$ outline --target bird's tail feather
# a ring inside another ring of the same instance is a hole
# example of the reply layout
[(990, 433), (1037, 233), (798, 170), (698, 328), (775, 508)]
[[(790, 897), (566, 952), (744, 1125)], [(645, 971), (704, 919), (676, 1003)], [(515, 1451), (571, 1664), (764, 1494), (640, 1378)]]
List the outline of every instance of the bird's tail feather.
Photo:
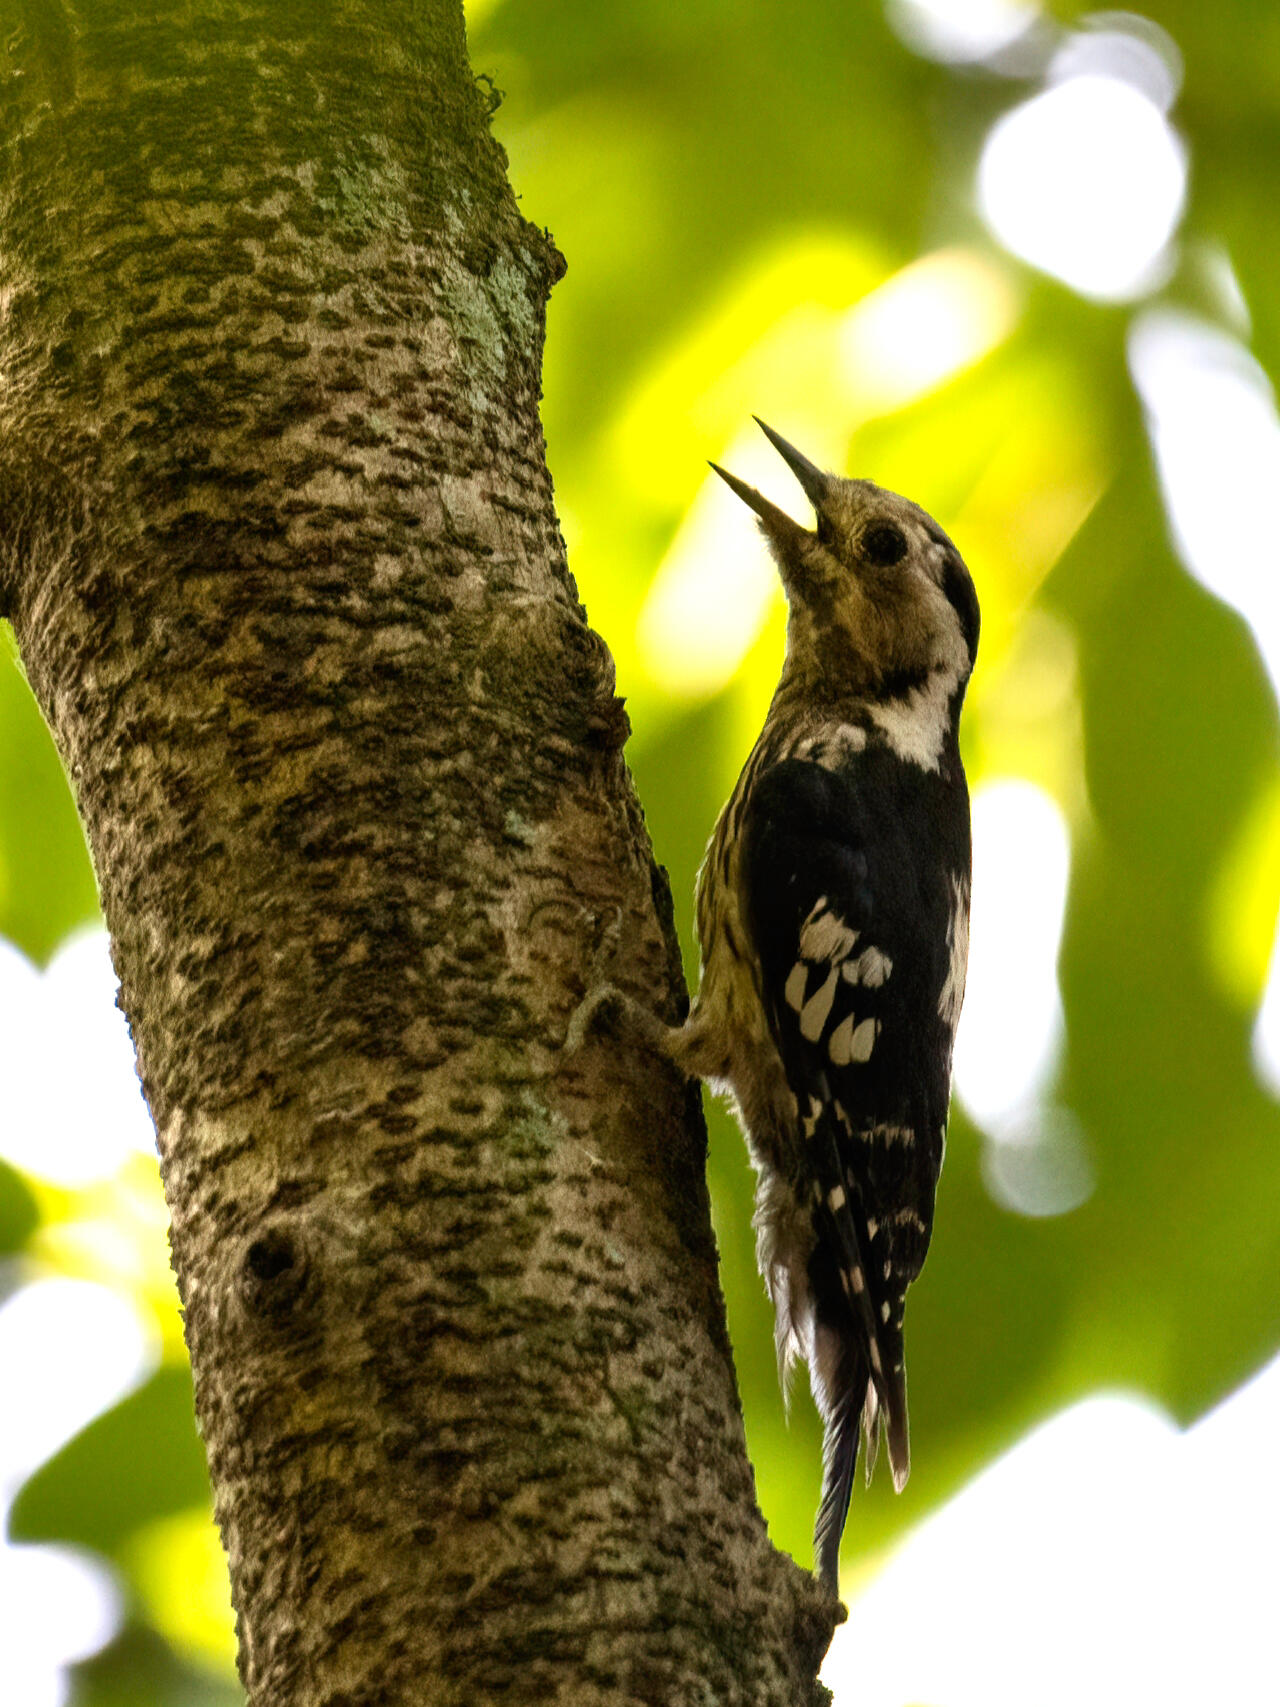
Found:
[(815, 1396), (824, 1423), (823, 1486), (814, 1532), (815, 1555), (820, 1579), (833, 1593), (838, 1592), (839, 1547), (851, 1499), (865, 1407), (875, 1399), (857, 1342), (821, 1329), (811, 1366)]
[(860, 1415), (850, 1397), (827, 1422), (824, 1441), (823, 1493), (815, 1524), (814, 1545), (819, 1577), (831, 1593), (838, 1593), (840, 1543), (849, 1507), (856, 1466), (860, 1434)]
[[(888, 1458), (896, 1493), (901, 1492), (908, 1478), (910, 1465), (908, 1414), (905, 1369), (899, 1360), (896, 1367), (890, 1370), (887, 1381), (887, 1395), (884, 1410), (884, 1422)], [(899, 1336), (896, 1350), (901, 1359), (901, 1340)]]
[(864, 1453), (864, 1477), (866, 1484), (870, 1484), (877, 1459), (881, 1433), (880, 1422), (881, 1415), (878, 1396), (873, 1382), (868, 1381), (861, 1415)]

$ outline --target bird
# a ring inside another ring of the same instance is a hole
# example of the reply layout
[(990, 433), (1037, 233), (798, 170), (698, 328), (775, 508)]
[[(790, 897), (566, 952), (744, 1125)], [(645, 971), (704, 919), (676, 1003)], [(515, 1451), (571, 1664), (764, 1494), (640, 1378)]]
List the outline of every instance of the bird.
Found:
[(869, 1480), (882, 1437), (896, 1490), (908, 1479), (909, 1443), (903, 1330), (905, 1293), (926, 1259), (945, 1144), (953, 1047), (966, 982), (971, 884), (970, 806), (958, 739), (961, 708), (977, 652), (981, 613), (972, 578), (952, 540), (921, 507), (870, 482), (824, 471), (756, 416), (811, 504), (817, 524), (808, 529), (716, 462), (709, 466), (752, 511), (776, 564), (789, 607), (785, 662), (760, 734), (715, 825), (697, 881), (696, 914), (701, 963), (698, 990), (683, 1024), (666, 1030), (665, 1051), (680, 1069), (726, 1096), (738, 1117), (756, 1174), (754, 1222), (759, 1268), (774, 1309), (776, 1350), (784, 1394), (796, 1359), (804, 1360), (824, 1432), (822, 1491), (813, 1534), (818, 1577), (833, 1592), (861, 1442)]

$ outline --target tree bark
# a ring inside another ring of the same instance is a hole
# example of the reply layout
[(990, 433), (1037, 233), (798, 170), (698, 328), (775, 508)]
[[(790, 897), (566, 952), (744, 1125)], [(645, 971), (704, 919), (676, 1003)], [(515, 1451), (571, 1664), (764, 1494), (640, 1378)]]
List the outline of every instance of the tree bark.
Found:
[(545, 297), (563, 265), (549, 238), (519, 217), (467, 58), (459, 0), (0, 1), (0, 596), (83, 812), (159, 1149), (197, 1397), (238, 1617), (241, 1674), (254, 1707), (457, 1702), (810, 1702), (836, 1610), (806, 1574), (769, 1547), (747, 1461), (710, 1233), (698, 1098), (653, 1057), (603, 1037), (561, 1047), (602, 944), (617, 941), (611, 977), (671, 1019), (684, 1001), (664, 876), (655, 868), (620, 749), (627, 730), (609, 656), (578, 603), (554, 515), (538, 414)]

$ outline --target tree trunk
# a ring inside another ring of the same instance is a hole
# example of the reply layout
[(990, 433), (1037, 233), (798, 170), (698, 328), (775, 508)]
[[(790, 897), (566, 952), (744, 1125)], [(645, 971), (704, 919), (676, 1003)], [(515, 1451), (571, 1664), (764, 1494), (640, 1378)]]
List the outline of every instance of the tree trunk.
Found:
[(554, 517), (537, 407), (545, 298), (562, 265), (551, 240), (519, 216), (468, 65), (459, 0), (0, 1), (6, 52), (0, 72), (0, 600), (73, 782), (89, 837), (143, 1082), (156, 1123), (198, 1405), (238, 1612), (241, 1674), (254, 1707), (395, 1702), (809, 1703), (836, 1609), (768, 1540), (754, 1500), (716, 1274), (698, 1099), (653, 1057), (604, 1038), (561, 1047), (602, 945), (617, 941), (611, 977), (670, 1018), (684, 1001), (669, 908), (620, 751), (627, 728), (606, 648), (585, 624)]

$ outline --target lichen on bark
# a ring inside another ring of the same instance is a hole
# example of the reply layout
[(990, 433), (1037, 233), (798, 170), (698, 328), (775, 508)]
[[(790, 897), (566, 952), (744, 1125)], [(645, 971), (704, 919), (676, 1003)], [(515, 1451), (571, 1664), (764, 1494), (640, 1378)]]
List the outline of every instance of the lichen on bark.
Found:
[(668, 904), (621, 753), (626, 728), (605, 644), (586, 626), (556, 524), (538, 414), (544, 301), (563, 264), (549, 238), (519, 216), (470, 71), (457, 0), (211, 0), (208, 5), (3, 0), (7, 55), (0, 77), (0, 601), (71, 776), (88, 835), (159, 1148), (200, 1417), (233, 1584), (245, 1686), (256, 1707), (334, 1702), (808, 1702), (834, 1611), (802, 1572), (771, 1549), (754, 1499), (717, 1284), (697, 1098), (654, 1059), (598, 1037), (572, 1056), (561, 1047), (601, 940), (617, 937), (622, 981), (672, 1018), (684, 1000)]

